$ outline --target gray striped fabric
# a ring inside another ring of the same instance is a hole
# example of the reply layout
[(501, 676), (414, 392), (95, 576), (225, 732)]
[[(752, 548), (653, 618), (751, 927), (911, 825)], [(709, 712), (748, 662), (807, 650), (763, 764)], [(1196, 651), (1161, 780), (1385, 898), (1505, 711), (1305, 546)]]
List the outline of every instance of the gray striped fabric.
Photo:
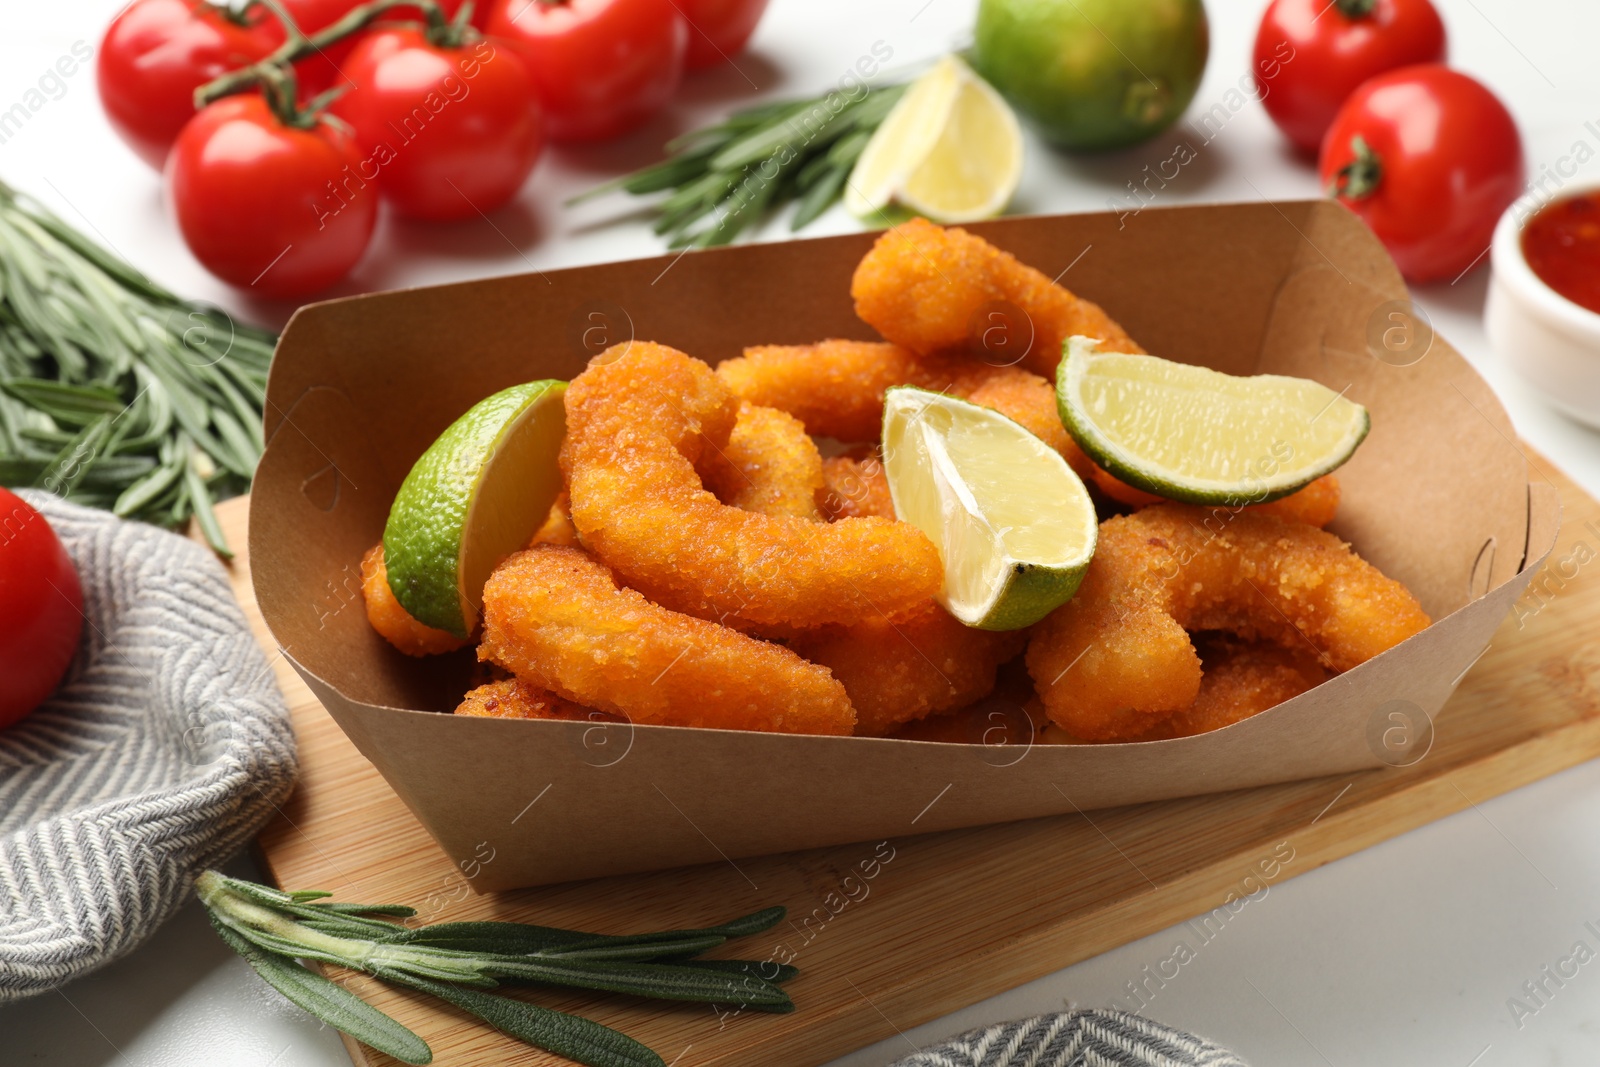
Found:
[(1108, 1010), (1076, 1010), (1037, 1016), (974, 1030), (895, 1062), (894, 1067), (1247, 1067), (1243, 1060), (1227, 1050), (1185, 1032), (1172, 1029), (1131, 1013)]
[(32, 492), (22, 494), (49, 519), (76, 564), (84, 588), (87, 623), (78, 655), (62, 687), (45, 705), (0, 735), (0, 1002), (51, 989), (132, 949), (188, 897), (192, 875), (232, 854), (260, 828), (291, 789), (295, 767), (293, 738), (284, 702), (217, 561), (206, 548), (173, 534)]

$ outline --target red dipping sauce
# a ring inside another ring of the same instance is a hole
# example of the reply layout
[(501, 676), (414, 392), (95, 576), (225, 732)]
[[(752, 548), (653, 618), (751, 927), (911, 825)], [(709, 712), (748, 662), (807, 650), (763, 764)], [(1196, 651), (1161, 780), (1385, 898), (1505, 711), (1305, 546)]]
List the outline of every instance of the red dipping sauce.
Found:
[(1600, 191), (1556, 201), (1541, 209), (1525, 226), (1522, 238), (1523, 253), (1529, 266), (1540, 279), (1562, 296), (1596, 313), (1600, 313)]

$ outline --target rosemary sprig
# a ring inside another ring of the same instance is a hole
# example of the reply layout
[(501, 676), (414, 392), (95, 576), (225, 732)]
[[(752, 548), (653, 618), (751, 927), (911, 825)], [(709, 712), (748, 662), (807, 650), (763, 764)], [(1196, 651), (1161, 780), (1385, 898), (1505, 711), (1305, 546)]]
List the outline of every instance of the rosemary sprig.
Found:
[(246, 492), (262, 448), (261, 416), (268, 368), (276, 338), (271, 333), (236, 324), (221, 310), (182, 300), (158, 286), (33, 201), (0, 182), (0, 485), (44, 488), (75, 501), (164, 526), (181, 526), (193, 515), (215, 551), (230, 555), (212, 509), (215, 500)]
[(597, 187), (568, 202), (572, 204), (619, 189), (636, 196), (670, 192), (654, 204), (655, 232), (666, 237), (670, 248), (701, 248), (730, 243), (745, 229), (790, 200), (797, 202), (790, 229), (797, 231), (821, 215), (841, 196), (847, 179), (868, 140), (906, 89), (902, 84), (863, 91), (853, 99), (838, 91), (810, 99), (763, 104), (736, 112), (723, 122), (688, 133), (668, 143), (664, 161)]
[(594, 1067), (665, 1067), (663, 1060), (646, 1046), (608, 1027), (536, 1004), (483, 992), (505, 982), (599, 990), (667, 1000), (728, 1004), (771, 1012), (792, 1012), (794, 1005), (779, 985), (799, 973), (793, 967), (743, 960), (700, 960), (692, 958), (731, 939), (767, 930), (782, 919), (786, 909), (774, 906), (719, 926), (630, 935), (607, 935), (510, 922), (460, 922), (407, 927), (371, 916), (406, 918), (416, 915), (409, 906), (328, 903), (322, 891), (285, 892), (209, 870), (196, 878), (196, 890), (220, 936), (268, 982), (296, 1004), (363, 1043), (409, 1064), (429, 1064), (433, 1055), (426, 1042), (401, 1024), (298, 961), (314, 961), (367, 972), (381, 980), (431, 994), (527, 1044)]

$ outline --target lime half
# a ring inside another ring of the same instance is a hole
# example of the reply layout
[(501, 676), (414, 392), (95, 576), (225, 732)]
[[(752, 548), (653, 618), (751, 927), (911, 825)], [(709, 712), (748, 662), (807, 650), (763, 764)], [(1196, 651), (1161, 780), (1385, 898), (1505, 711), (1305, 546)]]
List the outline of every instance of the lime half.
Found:
[(1023, 159), (1023, 142), (1017, 118), (997, 92), (956, 56), (947, 55), (913, 83), (870, 138), (849, 177), (844, 196), (847, 209), (857, 216), (870, 219), (894, 202), (937, 222), (952, 224), (997, 216), (1008, 204), (1020, 181)]
[(1083, 484), (1057, 452), (1018, 424), (995, 411), (938, 393), (904, 385), (886, 392), (883, 434), (886, 472), (896, 515), (924, 531), (940, 550), (946, 576), (940, 602), (963, 624), (989, 630), (1011, 630), (1029, 626), (1072, 597), (1094, 553), (1098, 531), (1095, 510)]
[(479, 402), (443, 432), (414, 465), (394, 498), (383, 539), (389, 584), (399, 602), (418, 622), (466, 639), (478, 621), (483, 585), (496, 565), (527, 543), (547, 516), (563, 485), (557, 457), (565, 432), (564, 381), (543, 380), (510, 387)]
[(1236, 506), (1270, 501), (1288, 495), (1346, 462), (1368, 433), (1371, 421), (1365, 407), (1312, 380), (1276, 375), (1241, 377), (1149, 356), (1100, 351), (1096, 340), (1074, 335), (1056, 372), (1059, 415), (1071, 435), (1093, 460), (1125, 483), (1166, 498), (1199, 504)]

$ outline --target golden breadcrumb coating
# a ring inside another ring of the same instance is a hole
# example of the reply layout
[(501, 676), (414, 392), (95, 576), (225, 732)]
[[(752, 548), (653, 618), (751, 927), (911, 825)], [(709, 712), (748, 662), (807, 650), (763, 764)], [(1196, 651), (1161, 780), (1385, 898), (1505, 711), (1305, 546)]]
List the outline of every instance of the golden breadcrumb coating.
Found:
[(935, 713), (965, 706), (989, 694), (994, 687), (997, 666), (1020, 652), (1026, 640), (1023, 632), (989, 632), (965, 626), (931, 600), (907, 617), (899, 619), (878, 618), (847, 627), (832, 627), (796, 636), (789, 645), (807, 659), (825, 666), (842, 682), (857, 712), (857, 735), (883, 736), (902, 724)]
[(823, 514), (829, 521), (853, 517), (872, 517), (895, 518), (885, 467), (875, 449), (867, 448), (826, 459), (823, 465), (825, 486), (818, 499)]
[[(1244, 506), (1244, 510), (1320, 527), (1328, 525), (1336, 516), (1341, 497), (1341, 488), (1337, 475), (1327, 474), (1313, 481), (1295, 492), (1271, 502)], [(1163, 502), (1164, 498), (1124, 483), (1097, 465), (1088, 476), (1108, 498), (1136, 509)], [(1215, 510), (1222, 514), (1241, 509), (1218, 506)]]
[(816, 498), (824, 486), (823, 459), (801, 421), (784, 411), (745, 402), (740, 404), (737, 421), (726, 445), (720, 449), (703, 452), (700, 468), (706, 486), (726, 505), (767, 515), (784, 515), (813, 520), (821, 520)]
[(616, 715), (579, 705), (520, 679), (513, 678), (488, 683), (469, 691), (455, 710), (455, 714), (482, 717), (618, 722), (623, 720)]
[(884, 232), (858, 266), (850, 283), (857, 315), (888, 340), (924, 356), (981, 347), (982, 312), (995, 303), (1009, 304), (1028, 316), (1034, 336), (1020, 365), (1053, 381), (1064, 341), (1075, 334), (1095, 337), (1106, 351), (1142, 352), (1141, 348), (1099, 306), (1079, 298), (1038, 271), (961, 228), (941, 228), (919, 217)]
[(743, 357), (725, 361), (716, 368), (717, 375), (740, 399), (786, 411), (800, 420), (809, 433), (849, 442), (875, 442), (880, 438), (884, 390), (895, 385), (918, 384), (941, 389), (945, 383), (931, 384), (923, 361), (906, 349), (887, 343), (830, 339), (807, 345), (768, 345), (745, 348)]
[(1307, 643), (1333, 672), (1350, 669), (1427, 627), (1429, 619), (1407, 589), (1358, 557), (1342, 540), (1318, 528), (1245, 511), (1218, 516), (1207, 509), (1167, 503), (1105, 521), (1086, 578), (1074, 598), (1034, 627), (1026, 663), (1053, 720), (1075, 736), (1093, 740), (1135, 736), (1193, 703), (1201, 687), (1202, 665), (1186, 630), (1225, 630), (1247, 639), (1268, 639), (1286, 647)]
[(739, 402), (707, 365), (660, 344), (634, 342), (607, 350), (569, 385), (565, 398), (568, 431), (561, 453), (574, 523), (585, 546), (630, 585), (661, 605), (705, 619), (737, 621), (755, 631), (768, 626), (781, 631), (901, 614), (935, 595), (942, 585), (942, 565), (933, 542), (912, 525), (882, 518), (853, 518), (825, 524), (791, 516), (761, 514), (726, 505), (705, 487), (695, 467), (709, 448), (724, 449), (736, 423)]
[(478, 656), (572, 702), (622, 716), (637, 724), (659, 724), (817, 734), (849, 734), (856, 719), (844, 687), (827, 671), (785, 648), (654, 604), (636, 591), (618, 586), (610, 570), (578, 548), (539, 547), (514, 554), (493, 573), (484, 590), (484, 633)]

